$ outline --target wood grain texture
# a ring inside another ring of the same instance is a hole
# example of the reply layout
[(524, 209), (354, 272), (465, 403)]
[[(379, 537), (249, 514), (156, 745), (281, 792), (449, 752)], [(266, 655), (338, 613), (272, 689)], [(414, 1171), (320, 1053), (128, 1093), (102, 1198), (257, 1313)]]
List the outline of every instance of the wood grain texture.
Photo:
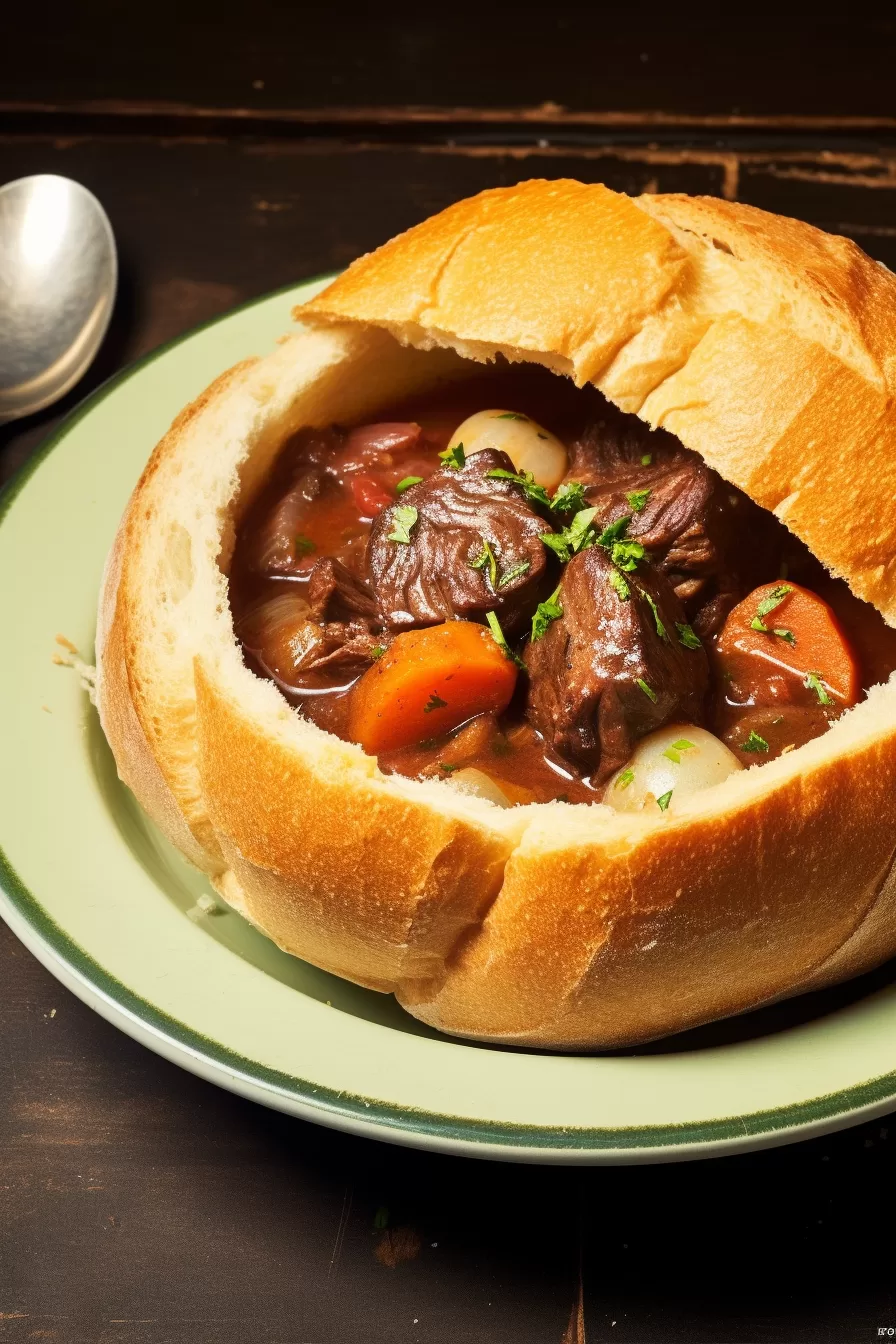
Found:
[(295, 1122), (220, 1091), (159, 1060), (109, 1026), (62, 989), (0, 925), (0, 1086), (0, 1341), (42, 1339), (67, 1344), (353, 1344), (357, 1341), (467, 1341), (518, 1344), (521, 1318), (533, 1340), (559, 1340), (569, 1312), (575, 1232), (575, 1181), (535, 1169), (527, 1172), (411, 1153)]
[(758, 1340), (818, 1344), (867, 1340), (892, 1320), (892, 1252), (878, 1217), (896, 1173), (896, 1128), (885, 1121), (794, 1148), (706, 1163), (583, 1171), (521, 1167), (432, 1156), (340, 1135), (275, 1114), (213, 1088), (157, 1058), (119, 1033), (63, 990), (0, 924), (0, 1340), (98, 1344), (355, 1344), (359, 1339), (380, 1344), (532, 1344), (610, 1340), (633, 1344), (751, 1344)]
[(6, 25), (16, 40), (16, 59), (4, 70), (3, 98), (53, 102), (92, 99), (161, 101), (233, 108), (416, 107), (529, 108), (549, 103), (573, 110), (704, 115), (788, 115), (894, 117), (890, 85), (896, 52), (896, 22), (891, 11), (868, 6), (848, 14), (834, 7), (761, 6), (752, 11), (703, 6), (685, 13), (671, 5), (645, 0), (635, 8), (568, 1), (550, 6), (458, 5), (442, 8), (397, 2), (389, 5), (296, 5), (277, 0), (257, 0), (250, 12), (226, 6), (214, 9), (162, 0), (138, 17), (114, 0), (83, 0), (78, 6), (50, 0), (43, 6), (18, 6)]
[[(617, 1340), (629, 1344), (851, 1344), (896, 1324), (888, 1197), (896, 1172), (896, 1123), (879, 1122), (799, 1147), (708, 1163), (638, 1169), (546, 1170), (434, 1157), (342, 1136), (268, 1112), (202, 1083), (137, 1046), (75, 1001), (0, 927), (0, 1340), (95, 1344), (487, 1344), (554, 1344)], [(627, 191), (676, 190), (728, 195), (848, 234), (896, 270), (896, 141), (891, 85), (896, 26), (890, 19), (753, 22), (717, 13), (697, 47), (677, 14), (633, 20), (592, 5), (502, 24), (480, 9), (473, 43), (436, 15), (378, 14), (372, 22), (265, 3), (253, 11), (252, 32), (156, 8), (136, 25), (110, 3), (16, 11), (17, 46), (0, 94), (20, 109), (0, 114), (0, 181), (35, 172), (65, 172), (97, 191), (110, 214), (122, 255), (122, 286), (111, 332), (90, 377), (60, 406), (0, 431), (0, 480), (10, 475), (65, 410), (111, 372), (168, 338), (270, 288), (335, 268), (463, 195), (531, 176), (575, 176)], [(763, 1020), (770, 1032), (818, 1010), (818, 1001), (801, 1000)], [(843, 989), (841, 1001), (887, 984), (882, 978)], [(674, 1048), (707, 1048), (718, 1038), (710, 1032)]]

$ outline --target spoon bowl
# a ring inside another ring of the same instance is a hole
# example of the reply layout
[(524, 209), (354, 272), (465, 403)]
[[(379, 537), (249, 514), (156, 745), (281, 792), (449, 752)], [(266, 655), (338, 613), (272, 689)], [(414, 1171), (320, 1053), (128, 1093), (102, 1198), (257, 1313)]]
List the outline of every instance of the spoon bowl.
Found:
[(111, 318), (117, 283), (117, 259), (113, 231), (100, 202), (81, 184), (57, 175), (37, 175), (13, 181), (0, 188), (0, 422), (13, 420), (45, 408), (63, 396), (83, 376), (98, 351)]

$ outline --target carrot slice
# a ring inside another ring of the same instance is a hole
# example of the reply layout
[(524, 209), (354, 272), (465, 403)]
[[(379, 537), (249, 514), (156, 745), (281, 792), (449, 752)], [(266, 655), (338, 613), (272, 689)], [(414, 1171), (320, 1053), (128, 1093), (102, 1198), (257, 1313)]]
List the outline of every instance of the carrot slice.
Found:
[(375, 664), (364, 674), (353, 691), (349, 736), (373, 755), (442, 735), (480, 712), (500, 713), (511, 700), (517, 677), (517, 669), (483, 626), (470, 622), (452, 621), (444, 624), (400, 634)]
[[(856, 703), (860, 693), (860, 674), (856, 657), (831, 607), (813, 592), (789, 581), (780, 581), (757, 588), (729, 614), (718, 640), (717, 650), (724, 663), (734, 660), (739, 670), (738, 682), (742, 680), (745, 658), (759, 660), (751, 679), (754, 684), (754, 703), (762, 704), (762, 683), (772, 674), (790, 674), (804, 683), (808, 680), (823, 704), (825, 693), (845, 707)], [(815, 688), (811, 678), (818, 679), (820, 689)]]

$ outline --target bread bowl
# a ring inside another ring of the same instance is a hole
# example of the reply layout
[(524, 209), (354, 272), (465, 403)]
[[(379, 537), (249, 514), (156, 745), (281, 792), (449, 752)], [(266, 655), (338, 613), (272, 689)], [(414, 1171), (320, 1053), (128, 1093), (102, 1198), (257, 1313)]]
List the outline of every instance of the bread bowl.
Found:
[(465, 200), (361, 260), (297, 314), (298, 328), (269, 356), (233, 368), (184, 411), (155, 451), (124, 516), (104, 574), (97, 636), (99, 712), (122, 778), (163, 831), (238, 910), (288, 951), (370, 988), (393, 993), (410, 1012), (451, 1035), (566, 1050), (601, 1049), (641, 1042), (859, 974), (896, 952), (894, 785), (896, 781), (896, 684), (877, 685), (824, 733), (789, 753), (678, 798), (664, 811), (554, 801), (503, 808), (452, 781), (384, 773), (373, 756), (300, 716), (270, 679), (255, 675), (235, 636), (228, 581), (240, 527), (263, 492), (283, 444), (304, 427), (362, 424), (394, 405), (488, 371), (490, 360), (542, 366), (566, 383), (594, 387), (622, 412), (669, 431), (718, 475), (776, 517), (861, 599), (896, 626), (896, 552), (892, 503), (896, 481), (896, 278), (847, 241), (748, 207), (707, 199), (649, 196), (635, 200), (576, 182), (530, 182)]

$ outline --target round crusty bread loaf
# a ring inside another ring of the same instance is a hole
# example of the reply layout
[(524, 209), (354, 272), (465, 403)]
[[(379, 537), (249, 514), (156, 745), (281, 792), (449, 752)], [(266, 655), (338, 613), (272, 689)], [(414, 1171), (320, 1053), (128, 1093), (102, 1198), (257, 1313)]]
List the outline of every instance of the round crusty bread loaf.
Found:
[(274, 686), (246, 669), (233, 633), (226, 579), (236, 527), (286, 436), (302, 425), (358, 422), (400, 396), (424, 392), (498, 353), (598, 386), (616, 404), (672, 431), (721, 475), (775, 513), (836, 574), (896, 625), (896, 278), (848, 241), (750, 207), (678, 196), (627, 198), (597, 185), (535, 181), (462, 201), (361, 260), (297, 314), (301, 326), (271, 354), (229, 371), (177, 419), (144, 471), (119, 530), (104, 578), (98, 632), (98, 704), (121, 776), (164, 832), (237, 908), (286, 950), (368, 987), (394, 993), (410, 1012), (448, 1033), (530, 1045), (582, 1050), (640, 1042), (856, 975), (896, 953), (896, 680), (877, 688), (818, 740), (694, 796), (674, 814), (619, 814), (603, 806), (554, 803), (503, 810), (442, 783), (382, 775), (374, 759), (297, 716)]

